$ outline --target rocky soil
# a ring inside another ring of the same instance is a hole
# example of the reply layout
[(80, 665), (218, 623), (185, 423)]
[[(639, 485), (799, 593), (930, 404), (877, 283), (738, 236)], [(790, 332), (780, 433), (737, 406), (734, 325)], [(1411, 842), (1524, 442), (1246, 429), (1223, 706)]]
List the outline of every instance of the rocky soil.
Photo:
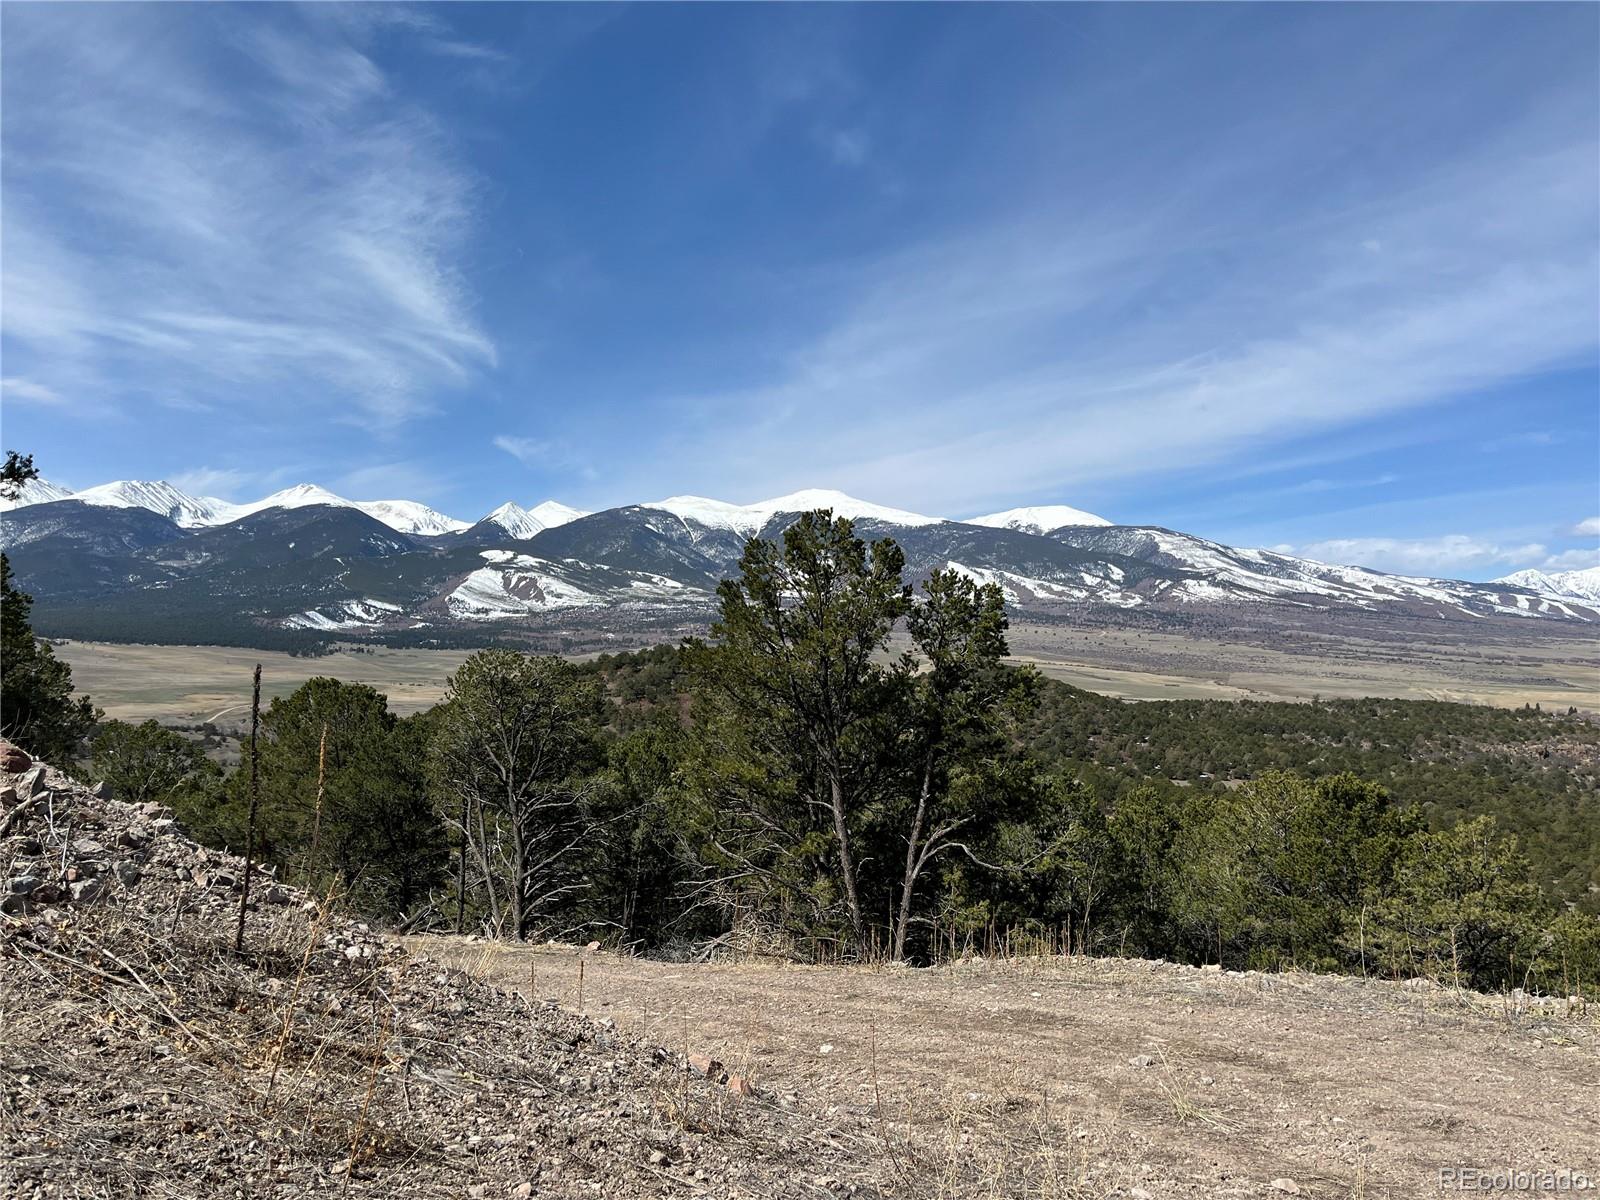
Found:
[(643, 961), (580, 947), (523, 947), (436, 936), (397, 941), (262, 873), (253, 873), (241, 954), (233, 950), (244, 863), (190, 841), (163, 808), (118, 803), (0, 746), (0, 1197), (816, 1197), (871, 1196), (1141, 1200), (1300, 1196), (1368, 1200), (1455, 1194), (1441, 1168), (1568, 1172), (1600, 1182), (1600, 1007), (1524, 996), (1480, 996), (1428, 983), (1225, 972), (1151, 962), (1041, 958), (967, 962), (932, 970), (800, 967), (763, 961), (693, 965)]
[(254, 872), (241, 954), (233, 950), (244, 872), (242, 859), (195, 845), (161, 807), (121, 804), (7, 748), (0, 751), (0, 1073), (0, 1197), (250, 1197), (328, 1195), (407, 1197), (645, 1196), (814, 1197), (878, 1194), (896, 1185), (866, 1119), (815, 1111), (801, 1094), (766, 1094), (714, 1064), (548, 1002), (532, 1001), (405, 948), (300, 891)]
[(1478, 994), (1423, 979), (1396, 981), (1298, 973), (1238, 972), (1153, 961), (1042, 956), (968, 960), (934, 969), (813, 967), (760, 959), (706, 964), (666, 963), (553, 946), (527, 947), (420, 936), (417, 949), (528, 994), (577, 1006), (579, 957), (584, 965), (582, 1005), (637, 1033), (703, 1047), (769, 1090), (787, 1089), (875, 1127), (910, 1195), (936, 1197), (1060, 1197), (1133, 1200), (1312, 1197), (1322, 1200), (1407, 1200), (1468, 1194), (1467, 1178), (1442, 1179), (1448, 1169), (1560, 1174), (1574, 1171), (1593, 1185), (1576, 1193), (1600, 1196), (1600, 1005), (1561, 998)]

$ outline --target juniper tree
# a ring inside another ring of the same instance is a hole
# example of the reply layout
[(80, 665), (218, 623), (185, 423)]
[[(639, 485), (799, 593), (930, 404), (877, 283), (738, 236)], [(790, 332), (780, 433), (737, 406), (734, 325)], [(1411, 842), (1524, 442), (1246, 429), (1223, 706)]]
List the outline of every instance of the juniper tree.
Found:
[(895, 960), (904, 958), (917, 883), (937, 857), (953, 849), (973, 853), (964, 837), (997, 814), (983, 798), (951, 788), (951, 773), (976, 758), (997, 754), (1005, 707), (1028, 698), (1032, 691), (1032, 673), (1007, 670), (1001, 663), (1008, 651), (1005, 634), (1008, 625), (1002, 590), (993, 583), (978, 585), (970, 577), (952, 570), (935, 570), (923, 586), (923, 596), (908, 610), (906, 626), (922, 662), (907, 658), (901, 665), (908, 672), (910, 785), (916, 798), (903, 818), (904, 868), (899, 884), (892, 947)]
[(584, 844), (598, 837), (589, 809), (593, 784), (589, 777), (598, 764), (602, 698), (594, 680), (563, 659), (496, 649), (475, 653), (452, 675), (430, 747), (432, 772), (444, 819), (456, 830), (462, 852), (474, 867), (491, 924), (516, 939), (527, 939), (538, 919), (549, 918), (587, 886), (582, 867)]
[(117, 720), (103, 721), (92, 735), (89, 771), (92, 778), (106, 782), (115, 798), (131, 803), (161, 802), (171, 804), (175, 792), (208, 785), (220, 777), (220, 769), (208, 759), (201, 745), (150, 718), (139, 725)]

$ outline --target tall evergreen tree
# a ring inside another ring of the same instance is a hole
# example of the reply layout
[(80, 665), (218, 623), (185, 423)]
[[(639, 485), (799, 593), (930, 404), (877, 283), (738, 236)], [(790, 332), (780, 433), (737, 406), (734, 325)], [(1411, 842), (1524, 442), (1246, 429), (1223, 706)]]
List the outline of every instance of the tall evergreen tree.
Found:
[[(910, 605), (910, 590), (902, 582), (904, 553), (888, 538), (867, 546), (847, 520), (822, 510), (802, 514), (785, 532), (782, 546), (756, 538), (746, 543), (738, 578), (723, 581), (718, 590), (719, 617), (712, 627), (713, 645), (696, 645), (692, 657), (699, 680), (725, 710), (736, 713), (749, 744), (805, 810), (823, 815), (848, 934), (859, 947), (867, 930), (856, 845), (872, 807), (882, 799), (893, 767), (884, 757), (883, 723), (895, 711), (898, 682), (878, 662), (895, 624)], [(730, 847), (730, 853), (748, 872), (771, 872), (770, 855), (788, 856), (816, 833), (805, 818), (767, 818), (752, 812), (745, 828), (760, 841), (760, 849)]]
[(70, 665), (56, 658), (51, 647), (34, 636), (30, 622), (32, 598), (14, 587), (8, 560), (0, 553), (0, 734), (16, 742), (33, 754), (62, 767), (72, 764), (99, 715), (88, 697), (74, 697)]

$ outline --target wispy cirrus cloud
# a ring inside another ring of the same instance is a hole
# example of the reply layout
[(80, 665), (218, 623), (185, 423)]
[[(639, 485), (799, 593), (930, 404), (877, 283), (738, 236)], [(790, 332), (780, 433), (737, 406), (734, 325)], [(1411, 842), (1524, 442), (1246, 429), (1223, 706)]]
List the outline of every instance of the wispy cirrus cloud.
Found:
[(1544, 555), (1546, 547), (1540, 544), (1504, 545), (1489, 539), (1464, 534), (1453, 534), (1435, 537), (1410, 539), (1377, 537), (1330, 539), (1295, 547), (1283, 547), (1284, 551), (1321, 561), (1344, 564), (1357, 564), (1400, 573), (1454, 577), (1465, 571), (1480, 571), (1488, 566), (1521, 564)]
[(0, 380), (0, 397), (10, 400), (49, 405), (59, 405), (65, 403), (65, 398), (53, 389), (45, 385), (29, 379), (20, 377), (7, 377)]
[(554, 444), (544, 440), (524, 436), (496, 435), (492, 440), (495, 447), (511, 455), (526, 466), (548, 465), (558, 457)]
[[(786, 379), (767, 388), (696, 400), (721, 416), (697, 460), (758, 462), (768, 482), (771, 462), (787, 464), (786, 483), (820, 480), (944, 512), (1059, 495), (1085, 484), (1230, 461), (1261, 447), (1456, 398), (1531, 373), (1584, 361), (1595, 351), (1597, 313), (1592, 146), (1572, 144), (1559, 150), (1470, 162), (1426, 189), (1404, 192), (1382, 208), (1276, 234), (1217, 226), (1215, 216), (1181, 228), (1154, 210), (1028, 224), (922, 248), (866, 267), (857, 296), (820, 338), (790, 354)], [(1374, 227), (1408, 251), (1356, 271), (1339, 247), (1359, 247), (1359, 230)], [(1483, 212), (1527, 203), (1538, 208), (1517, 237), (1508, 226), (1484, 226)], [(1185, 275), (1197, 257), (1233, 259), (1233, 273), (1202, 285)], [(1108, 338), (1106, 315), (1128, 320)], [(863, 456), (861, 446), (892, 449)]]
[(566, 442), (523, 436), (501, 434), (494, 437), (491, 443), (497, 448), (512, 456), (525, 466), (545, 470), (570, 471), (582, 480), (592, 481), (598, 478), (599, 472)]
[(230, 500), (239, 498), (239, 494), (244, 487), (255, 480), (255, 475), (251, 472), (235, 468), (215, 468), (207, 466), (201, 466), (173, 475), (169, 481), (176, 487), (192, 494), (217, 497)]
[[(458, 262), (472, 225), (475, 184), (427, 113), (398, 95), (378, 61), (355, 39), (289, 10), (233, 10), (221, 40), (192, 11), (102, 10), (94, 21), (45, 6), (7, 13), (4, 330), (8, 358), (20, 359), (40, 386), (95, 395), (108, 408), (155, 400), (193, 403), (223, 393), (236, 408), (314, 406), (319, 413), (386, 429), (428, 408), (439, 391), (465, 383), (496, 359), (494, 346), (478, 325)], [(50, 84), (64, 76), (76, 82), (67, 92)]]

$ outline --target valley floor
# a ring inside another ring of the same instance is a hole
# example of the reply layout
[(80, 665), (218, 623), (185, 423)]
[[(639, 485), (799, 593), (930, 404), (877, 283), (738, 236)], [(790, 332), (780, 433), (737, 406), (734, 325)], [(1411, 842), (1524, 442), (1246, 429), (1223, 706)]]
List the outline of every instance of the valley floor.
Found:
[(1453, 1194), (1463, 1186), (1440, 1181), (1444, 1168), (1580, 1172), (1600, 1187), (1600, 1011), (1570, 1012), (1565, 1002), (1532, 1006), (1427, 986), (1308, 975), (1235, 974), (1140, 961), (1035, 959), (970, 963), (934, 970), (817, 968), (761, 963), (692, 965), (645, 961), (555, 946), (518, 947), (452, 938), (412, 938), (412, 947), (498, 984), (575, 1007), (586, 1011), (674, 1049), (711, 1055), (779, 1100), (862, 1120), (909, 1194), (1135, 1198), (1279, 1196), (1394, 1198)]
[[(1298, 628), (1180, 632), (1035, 622), (1018, 618), (1009, 633), (1015, 661), (1034, 663), (1047, 675), (1088, 690), (1125, 699), (1222, 699), (1309, 700), (1314, 696), (1451, 700), (1509, 707), (1529, 704), (1600, 711), (1600, 636), (1588, 630), (1528, 633), (1502, 624), (1471, 639), (1422, 627), (1414, 638), (1370, 639), (1349, 632)], [(188, 725), (209, 720), (235, 729), (248, 703), (251, 667), (264, 664), (264, 699), (287, 694), (314, 675), (368, 684), (389, 695), (391, 708), (403, 716), (440, 701), (447, 678), (468, 655), (468, 651), (370, 647), (313, 658), (233, 647), (98, 643), (70, 640), (57, 643), (57, 653), (72, 666), (74, 685), (114, 718)], [(631, 648), (620, 638), (615, 649)]]

